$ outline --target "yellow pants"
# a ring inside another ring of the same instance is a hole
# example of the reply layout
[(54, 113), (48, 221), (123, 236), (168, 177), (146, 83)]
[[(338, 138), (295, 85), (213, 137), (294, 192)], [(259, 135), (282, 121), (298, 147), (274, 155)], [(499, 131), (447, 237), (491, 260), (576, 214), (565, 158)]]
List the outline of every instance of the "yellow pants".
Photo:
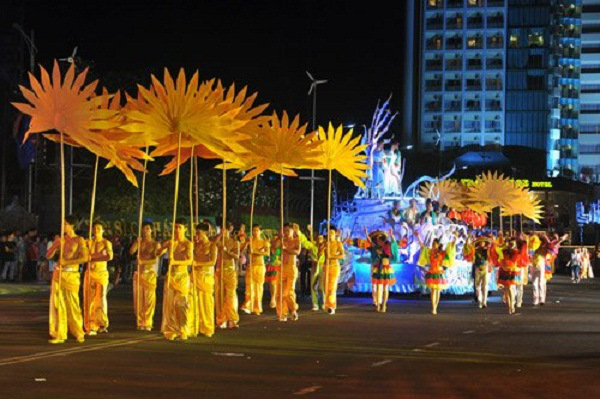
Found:
[(189, 332), (189, 325), (190, 307), (189, 293), (190, 279), (186, 266), (178, 266), (169, 271), (170, 275), (164, 291), (161, 330), (166, 339), (171, 339), (178, 338), (187, 339)]
[(326, 278), (325, 299), (324, 309), (336, 309), (337, 301), (337, 289), (338, 281), (340, 273), (340, 265), (331, 265), (325, 267)]
[[(220, 325), (225, 322), (239, 322), (238, 305), (238, 300), (236, 291), (237, 287), (238, 277), (235, 268), (229, 267), (225, 267), (223, 271), (223, 280), (221, 281), (221, 270), (216, 270), (215, 275), (216, 279), (215, 283), (216, 313), (217, 325)], [(223, 297), (223, 301), (221, 304), (221, 297)]]
[(210, 267), (203, 267), (194, 267), (193, 274), (193, 290), (190, 298), (192, 302), (191, 335), (196, 337), (199, 333), (208, 336), (214, 335), (215, 325), (214, 292), (215, 283), (214, 268)]
[(80, 276), (78, 271), (62, 271), (60, 274), (60, 290), (59, 287), (59, 270), (55, 268), (53, 273), (50, 297), (49, 322), (49, 334), (54, 339), (67, 340), (67, 328), (76, 339), (84, 338), (82, 314), (80, 306), (79, 297)]
[(295, 285), (298, 275), (298, 271), (295, 265), (283, 265), (282, 271), (281, 284), (278, 294), (283, 296), (283, 298), (279, 297), (276, 304), (277, 310), (278, 317), (287, 317), (289, 313), (297, 310), (298, 306), (296, 302)]
[(244, 302), (242, 306), (243, 309), (246, 309), (251, 310), (252, 306), (252, 272), (253, 266), (248, 265), (246, 266), (245, 281), (245, 297)]
[(262, 306), (262, 302), (263, 298), (265, 277), (266, 267), (263, 265), (255, 265), (257, 266), (252, 266), (252, 270), (251, 274), (252, 278), (251, 284), (252, 294), (252, 300), (251, 304), (253, 313), (260, 314), (263, 312)]
[[(136, 271), (133, 278), (133, 292), (134, 312), (136, 315), (136, 322), (138, 327), (152, 328), (156, 304), (157, 275), (151, 266), (141, 266), (140, 281), (140, 289), (138, 293), (138, 272)], [(139, 305), (138, 302), (138, 294), (139, 296)]]
[(107, 299), (108, 283), (109, 272), (104, 268), (99, 270), (86, 270), (84, 278), (84, 327), (87, 332), (96, 331), (101, 328), (108, 328), (109, 325)]

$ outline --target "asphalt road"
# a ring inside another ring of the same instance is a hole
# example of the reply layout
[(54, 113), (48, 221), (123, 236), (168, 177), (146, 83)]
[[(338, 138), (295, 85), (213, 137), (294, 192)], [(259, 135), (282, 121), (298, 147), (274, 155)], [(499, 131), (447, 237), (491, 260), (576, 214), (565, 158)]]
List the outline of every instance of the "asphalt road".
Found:
[(262, 316), (243, 316), (238, 330), (218, 331), (212, 339), (198, 338), (182, 343), (169, 343), (157, 332), (138, 332), (134, 330), (130, 286), (122, 286), (109, 293), (110, 333), (87, 339), (83, 345), (72, 341), (59, 347), (47, 344), (48, 297), (45, 292), (0, 296), (0, 398), (181, 398), (278, 397), (299, 396), (328, 398), (415, 397), (463, 398), (480, 397), (576, 397), (600, 398), (600, 281), (584, 281), (579, 285), (571, 284), (566, 277), (557, 276), (550, 282), (548, 304), (538, 309), (531, 306), (531, 286), (526, 288), (526, 305), (515, 315), (509, 316), (496, 293), (488, 309), (480, 310), (467, 298), (442, 298), (437, 317), (429, 313), (430, 305), (427, 298), (393, 297), (387, 314), (378, 314), (373, 310), (368, 297), (340, 297), (337, 315), (308, 312), (308, 302), (303, 303), (299, 321), (282, 323), (275, 320), (274, 312), (269, 310)]

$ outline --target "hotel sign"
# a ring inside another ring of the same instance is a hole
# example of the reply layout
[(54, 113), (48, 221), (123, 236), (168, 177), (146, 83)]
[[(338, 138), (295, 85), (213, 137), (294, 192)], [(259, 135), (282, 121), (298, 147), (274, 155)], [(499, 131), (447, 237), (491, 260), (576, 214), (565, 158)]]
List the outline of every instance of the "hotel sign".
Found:
[[(549, 189), (553, 188), (553, 181), (532, 181), (528, 179), (508, 179), (511, 181), (516, 185), (514, 186), (535, 189)], [(475, 183), (475, 179), (469, 179), (465, 178), (460, 180), (461, 183), (467, 186), (471, 186)]]

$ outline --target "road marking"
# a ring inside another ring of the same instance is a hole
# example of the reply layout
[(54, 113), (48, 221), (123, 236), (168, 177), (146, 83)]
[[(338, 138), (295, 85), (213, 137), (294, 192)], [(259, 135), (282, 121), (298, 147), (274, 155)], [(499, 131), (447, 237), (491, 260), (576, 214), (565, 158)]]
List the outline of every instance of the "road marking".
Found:
[(244, 357), (245, 355), (244, 353), (240, 353), (224, 352), (212, 352), (212, 354), (216, 356), (231, 357)]
[(82, 346), (71, 348), (53, 351), (35, 353), (30, 355), (16, 357), (3, 359), (0, 359), (0, 366), (4, 366), (9, 365), (34, 361), (53, 357), (66, 356), (72, 354), (94, 351), (112, 347), (116, 347), (140, 343), (141, 342), (161, 339), (161, 336), (154, 336), (135, 339), (128, 339), (115, 341), (106, 343), (87, 346)]
[(379, 367), (381, 366), (392, 362), (392, 360), (387, 359), (389, 360), (385, 360), (378, 362), (373, 363), (372, 362), (371, 367)]
[(425, 345), (423, 346), (425, 347), (429, 347), (427, 348), (433, 347), (439, 345), (439, 342), (435, 342)]
[(463, 334), (471, 334), (475, 332), (474, 330), (466, 330), (468, 331), (464, 331)]
[(298, 391), (294, 392), (294, 395), (302, 395), (306, 394), (313, 393), (322, 388), (322, 386), (320, 386), (314, 385), (316, 386), (311, 386), (301, 389)]

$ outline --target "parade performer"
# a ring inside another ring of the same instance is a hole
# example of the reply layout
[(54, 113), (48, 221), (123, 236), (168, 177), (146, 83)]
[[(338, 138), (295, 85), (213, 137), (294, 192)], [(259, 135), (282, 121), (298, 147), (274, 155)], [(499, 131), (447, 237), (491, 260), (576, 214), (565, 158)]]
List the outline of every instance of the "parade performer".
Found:
[(250, 267), (246, 269), (246, 299), (242, 309), (247, 313), (254, 313), (256, 316), (262, 314), (262, 303), (266, 269), (264, 257), (270, 255), (270, 244), (268, 240), (264, 240), (262, 236), (261, 226), (257, 224), (252, 225), (251, 246), (247, 246), (250, 251)]
[(475, 288), (476, 296), (479, 308), (487, 308), (488, 286), (489, 279), (493, 271), (492, 266), (489, 261), (490, 257), (491, 239), (485, 237), (481, 237), (475, 241), (474, 244), (473, 265), (475, 269), (474, 272)]
[(245, 269), (245, 298), (243, 303), (240, 308), (240, 310), (247, 314), (251, 314), (252, 286), (252, 262), (247, 262), (251, 255), (249, 254), (250, 246), (250, 242), (245, 231), (246, 228), (245, 224), (241, 224), (239, 231), (235, 234), (240, 244), (240, 260), (238, 263), (240, 271)]
[(337, 288), (340, 271), (340, 267), (339, 260), (345, 258), (345, 252), (342, 243), (337, 238), (337, 232), (335, 226), (330, 226), (328, 237), (327, 247), (325, 253), (325, 264), (323, 272), (326, 273), (325, 300), (324, 309), (331, 315), (335, 314), (337, 303)]
[(216, 241), (218, 252), (218, 259), (216, 265), (216, 281), (215, 283), (216, 291), (215, 295), (217, 303), (217, 313), (216, 317), (219, 328), (237, 328), (239, 320), (237, 291), (238, 276), (236, 264), (240, 257), (240, 245), (238, 241), (231, 236), (229, 228), (224, 231), (225, 237), (224, 245), (221, 236)]
[(281, 271), (282, 275), (281, 280), (281, 286), (278, 291), (279, 295), (276, 305), (279, 321), (287, 321), (288, 317), (293, 321), (298, 320), (298, 306), (296, 302), (295, 287), (296, 280), (298, 276), (298, 271), (296, 265), (296, 260), (301, 248), (300, 249), (299, 237), (295, 236), (293, 229), (288, 223), (284, 227), (284, 234), (282, 242), (282, 253), (281, 262), (282, 266)]
[(113, 259), (113, 252), (111, 242), (103, 237), (103, 226), (99, 221), (93, 224), (94, 237), (89, 246), (90, 261), (84, 277), (84, 295), (85, 329), (88, 335), (92, 336), (98, 333), (108, 332), (109, 321), (108, 316), (107, 296), (109, 275), (107, 267), (107, 263)]
[(208, 236), (210, 227), (207, 223), (201, 223), (196, 226), (196, 231), (194, 247), (194, 259), (192, 265), (194, 272), (194, 283), (192, 289), (195, 289), (195, 293), (189, 297), (193, 302), (192, 310), (193, 314), (192, 321), (191, 335), (196, 336), (200, 334), (210, 337), (214, 334), (215, 326), (214, 296), (215, 278), (215, 266), (217, 259), (217, 245), (210, 240)]
[(175, 223), (175, 234), (172, 238), (173, 242), (169, 241), (164, 242), (161, 247), (162, 252), (169, 251), (169, 267), (164, 292), (161, 331), (167, 340), (171, 341), (176, 340), (186, 340), (189, 335), (190, 299), (189, 300), (190, 277), (188, 271), (188, 267), (193, 263), (193, 244), (185, 237), (186, 227), (186, 221), (183, 219), (177, 219)]
[(422, 267), (429, 267), (425, 275), (425, 282), (427, 287), (431, 292), (432, 314), (437, 314), (437, 307), (438, 307), (442, 290), (447, 288), (448, 284), (445, 275), (445, 268), (451, 266), (454, 255), (454, 242), (449, 243), (445, 250), (441, 247), (438, 237), (433, 240), (431, 249), (424, 245), (418, 233), (414, 235), (419, 241), (421, 248), (421, 253), (417, 264)]
[(157, 271), (158, 257), (160, 253), (160, 245), (152, 238), (153, 226), (151, 222), (144, 222), (142, 226), (142, 237), (135, 241), (130, 248), (130, 255), (136, 254), (139, 250), (139, 255), (137, 259), (139, 266), (134, 274), (133, 283), (134, 305), (134, 311), (137, 312), (136, 317), (137, 330), (151, 331), (153, 326), (156, 303)]
[[(320, 297), (324, 303), (323, 268), (325, 260), (325, 240), (323, 235), (318, 235), (316, 241), (310, 241), (300, 230), (298, 225), (294, 224), (294, 230), (299, 238), (301, 248), (307, 249), (311, 255), (311, 270), (310, 287), (311, 293), (312, 311), (320, 311)], [(312, 226), (308, 224), (307, 228), (311, 237), (313, 237), (312, 230)]]
[(279, 273), (281, 269), (281, 247), (279, 235), (277, 233), (271, 241), (270, 250), (270, 256), (265, 275), (265, 281), (269, 283), (270, 297), (270, 308), (274, 309), (277, 305), (276, 304), (278, 294), (279, 282)]
[(384, 142), (379, 142), (376, 147), (372, 153), (372, 168), (371, 173), (372, 179), (371, 194), (371, 198), (375, 198), (379, 199), (383, 197), (384, 193), (384, 174), (383, 170), (384, 150)]
[(527, 246), (527, 256), (523, 255), (523, 260), (526, 264), (520, 270), (520, 282), (516, 288), (516, 308), (521, 308), (522, 306), (524, 294), (524, 288), (529, 282), (529, 271), (532, 267), (533, 258), (535, 251), (539, 248), (541, 241), (537, 235), (528, 235), (521, 232), (520, 237), (521, 243)]
[(383, 232), (375, 236), (376, 242), (375, 250), (371, 253), (375, 256), (376, 263), (374, 265), (372, 273), (372, 284), (375, 293), (374, 295), (377, 312), (385, 313), (387, 309), (387, 303), (389, 295), (389, 286), (395, 284), (396, 282), (394, 271), (391, 265), (392, 255), (392, 245)]
[(417, 202), (414, 198), (410, 200), (410, 206), (404, 212), (404, 219), (408, 224), (411, 227), (418, 223), (420, 218), (420, 212), (417, 205)]
[(51, 337), (48, 343), (55, 344), (65, 343), (67, 337), (67, 328), (79, 343), (84, 343), (84, 335), (82, 315), (79, 299), (79, 288), (80, 284), (79, 265), (89, 261), (89, 253), (85, 240), (81, 237), (76, 235), (74, 229), (77, 219), (71, 215), (66, 217), (64, 221), (64, 234), (63, 254), (60, 253), (61, 245), (60, 237), (56, 238), (46, 254), (46, 258), (51, 259), (58, 255), (58, 259), (54, 268), (52, 278), (50, 298), (49, 333)]
[(497, 247), (499, 265), (498, 284), (504, 287), (503, 301), (507, 304), (509, 314), (515, 314), (516, 296), (516, 287), (521, 281), (521, 268), (526, 266), (528, 262), (527, 246), (522, 243), (520, 249), (516, 239), (507, 237), (503, 239), (505, 245)]

